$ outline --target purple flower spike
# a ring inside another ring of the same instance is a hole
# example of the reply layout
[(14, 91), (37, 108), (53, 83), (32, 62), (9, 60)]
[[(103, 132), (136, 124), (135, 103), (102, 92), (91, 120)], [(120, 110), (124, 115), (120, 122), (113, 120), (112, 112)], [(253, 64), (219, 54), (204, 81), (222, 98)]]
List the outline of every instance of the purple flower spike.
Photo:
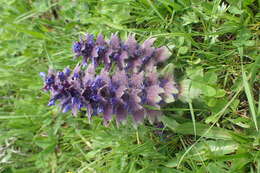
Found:
[(92, 116), (101, 115), (104, 119), (104, 125), (108, 126), (114, 115), (118, 125), (126, 120), (130, 115), (136, 124), (142, 123), (146, 117), (152, 123), (159, 121), (158, 117), (162, 115), (160, 107), (177, 99), (179, 94), (179, 87), (175, 82), (172, 74), (167, 73), (162, 75), (157, 71), (157, 64), (163, 62), (169, 58), (170, 54), (166, 47), (155, 48), (153, 45), (155, 38), (151, 38), (140, 44), (136, 41), (134, 35), (130, 35), (126, 42), (123, 41), (115, 34), (111, 36), (110, 40), (105, 40), (103, 35), (101, 34), (95, 39), (93, 35), (87, 34), (85, 38), (78, 41), (73, 44), (73, 50), (76, 57), (82, 56), (84, 60), (73, 69), (66, 68), (62, 71), (49, 70), (48, 74), (41, 72), (40, 75), (43, 79), (45, 84), (43, 90), (51, 92), (51, 98), (47, 106), (52, 106), (59, 105), (62, 112), (67, 112), (71, 110), (74, 117), (78, 112), (87, 109), (87, 116), (90, 120)]

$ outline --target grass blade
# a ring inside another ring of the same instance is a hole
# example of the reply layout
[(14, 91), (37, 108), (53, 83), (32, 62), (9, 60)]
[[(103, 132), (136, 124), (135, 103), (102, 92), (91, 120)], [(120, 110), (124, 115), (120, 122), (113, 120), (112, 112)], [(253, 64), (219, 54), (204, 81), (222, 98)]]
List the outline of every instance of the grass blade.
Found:
[(193, 127), (195, 137), (196, 139), (196, 122), (193, 108), (192, 103), (193, 102), (189, 102), (189, 106), (192, 119)]
[(256, 130), (258, 131), (258, 127), (256, 115), (256, 110), (254, 102), (253, 94), (252, 93), (251, 88), (247, 79), (247, 77), (243, 69), (243, 66), (242, 68), (242, 74), (243, 80), (243, 84), (245, 91), (246, 95), (249, 105), (250, 110), (253, 120), (253, 121), (255, 125)]

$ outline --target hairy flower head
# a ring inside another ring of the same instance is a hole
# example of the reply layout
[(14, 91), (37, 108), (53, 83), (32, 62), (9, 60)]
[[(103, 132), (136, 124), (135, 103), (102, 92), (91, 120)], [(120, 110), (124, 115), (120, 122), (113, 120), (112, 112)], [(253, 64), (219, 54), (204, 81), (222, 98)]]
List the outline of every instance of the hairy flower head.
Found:
[(151, 38), (145, 41), (141, 44), (138, 44), (133, 35), (130, 35), (126, 41), (123, 41), (115, 34), (111, 36), (110, 40), (105, 40), (101, 33), (95, 40), (93, 35), (87, 34), (85, 39), (75, 42), (73, 46), (75, 57), (82, 57), (82, 63), (79, 63), (73, 70), (66, 68), (62, 71), (57, 72), (53, 70), (49, 70), (48, 74), (40, 74), (44, 80), (45, 85), (43, 89), (51, 92), (51, 97), (48, 106), (59, 104), (61, 111), (66, 112), (70, 110), (75, 117), (78, 111), (86, 109), (89, 119), (95, 115), (102, 115), (104, 119), (104, 124), (108, 124), (115, 115), (118, 124), (126, 120), (127, 116), (131, 116), (136, 123), (141, 123), (147, 117), (151, 123), (158, 120), (158, 118), (161, 114), (160, 107), (165, 104), (175, 101), (178, 97), (179, 91), (178, 87), (171, 74), (167, 74), (159, 75), (157, 68), (158, 64), (167, 60), (170, 54), (166, 47), (161, 47), (157, 48), (153, 47), (155, 39)]

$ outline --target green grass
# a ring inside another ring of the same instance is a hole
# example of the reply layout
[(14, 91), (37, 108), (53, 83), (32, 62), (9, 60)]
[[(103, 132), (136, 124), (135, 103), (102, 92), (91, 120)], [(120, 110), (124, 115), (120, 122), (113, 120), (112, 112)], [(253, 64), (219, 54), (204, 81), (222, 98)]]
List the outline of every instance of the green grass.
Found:
[[(219, 173), (260, 172), (260, 137), (259, 133), (260, 113), (260, 96), (259, 92), (260, 84), (260, 41), (260, 0), (203, 0), (108, 0), (104, 1), (84, 0), (73, 1), (65, 0), (0, 0), (0, 147), (0, 172), (7, 173), (49, 172), (56, 173), (64, 173), (69, 171), (83, 173), (112, 173), (116, 172), (125, 173), (168, 173), (176, 172)], [(116, 32), (124, 39), (131, 33), (135, 34), (140, 43), (149, 37), (157, 37), (156, 46), (166, 45), (173, 54), (165, 64), (173, 63), (176, 80), (186, 85), (186, 89), (181, 100), (165, 106), (162, 120), (166, 125), (161, 136), (156, 132), (156, 128), (146, 123), (135, 129), (130, 123), (116, 128), (115, 122), (108, 127), (102, 126), (102, 119), (95, 116), (90, 124), (84, 114), (74, 117), (68, 113), (64, 114), (54, 107), (46, 107), (50, 95), (41, 90), (42, 82), (38, 74), (42, 71), (47, 71), (49, 66), (59, 70), (67, 66), (74, 67), (77, 61), (73, 60), (72, 47), (73, 41), (77, 40), (86, 32), (92, 33), (96, 35), (101, 32), (107, 37)]]

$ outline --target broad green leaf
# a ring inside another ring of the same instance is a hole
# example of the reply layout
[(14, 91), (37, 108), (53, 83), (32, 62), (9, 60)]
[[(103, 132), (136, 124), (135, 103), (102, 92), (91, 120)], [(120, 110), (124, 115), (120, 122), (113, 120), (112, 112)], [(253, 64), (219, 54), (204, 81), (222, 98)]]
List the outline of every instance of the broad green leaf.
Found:
[[(196, 122), (196, 132), (198, 136), (202, 136), (207, 138), (218, 139), (223, 139), (228, 140), (232, 139), (232, 134), (231, 136), (230, 131), (222, 128), (216, 127), (212, 127), (206, 124), (201, 124), (203, 123)], [(174, 132), (186, 135), (194, 135), (194, 125), (192, 122), (188, 122), (180, 124), (176, 122), (173, 118), (165, 117), (163, 117), (162, 120), (166, 125), (167, 126), (173, 130)]]

